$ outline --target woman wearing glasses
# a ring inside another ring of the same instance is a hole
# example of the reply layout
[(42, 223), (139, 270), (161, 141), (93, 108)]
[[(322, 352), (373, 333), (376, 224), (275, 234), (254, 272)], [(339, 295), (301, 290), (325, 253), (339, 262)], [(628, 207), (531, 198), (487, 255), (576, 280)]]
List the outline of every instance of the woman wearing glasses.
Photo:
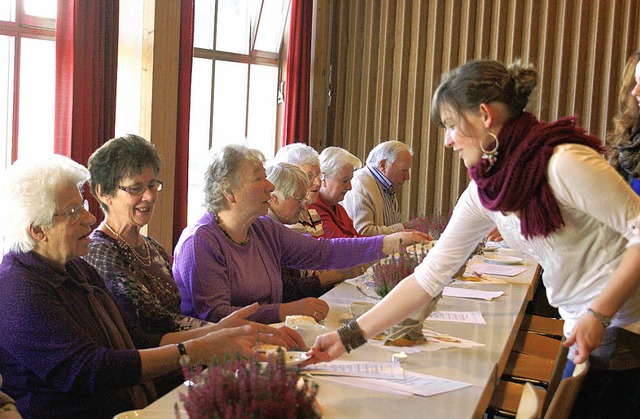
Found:
[(97, 269), (105, 280), (107, 286), (127, 313), (147, 332), (165, 332), (192, 329), (209, 323), (180, 314), (180, 295), (172, 277), (170, 257), (165, 250), (155, 239), (141, 235), (140, 230), (151, 221), (158, 195), (164, 185), (158, 178), (161, 167), (161, 159), (155, 147), (148, 141), (136, 135), (126, 135), (109, 141), (93, 153), (88, 162), (88, 168), (91, 174), (91, 192), (99, 203), (105, 215), (104, 220), (90, 236), (91, 242), (85, 259)]
[[(300, 214), (305, 210), (307, 202), (306, 198), (309, 187), (309, 179), (306, 173), (296, 165), (281, 162), (270, 165), (266, 168), (267, 179), (275, 186), (267, 215), (274, 220), (288, 226), (295, 224), (300, 220)], [(282, 266), (283, 292), (283, 302), (287, 303), (307, 297), (319, 297), (338, 283), (346, 279), (355, 277), (362, 274), (368, 265), (364, 264), (351, 268), (337, 270), (303, 271)]]
[[(171, 333), (147, 333), (125, 315), (108, 292), (99, 273), (80, 257), (88, 252), (90, 230), (97, 219), (83, 208), (81, 189), (90, 176), (87, 169), (63, 156), (53, 155), (43, 159), (16, 162), (4, 175), (0, 187), (0, 222), (9, 251), (0, 265), (0, 373), (4, 380), (1, 389), (14, 400), (24, 417), (80, 417), (107, 418), (126, 410), (142, 408), (156, 398), (155, 379), (179, 373), (181, 364), (204, 363), (226, 356), (253, 356), (256, 340), (289, 347), (305, 345), (293, 331), (288, 340), (261, 333), (264, 326), (250, 325), (205, 333), (202, 328)], [(245, 316), (256, 312), (256, 306), (243, 309), (239, 314)]]
[[(247, 323), (243, 318), (256, 310), (236, 312), (215, 324), (183, 315), (180, 311), (180, 294), (173, 278), (170, 257), (164, 248), (155, 240), (140, 233), (140, 229), (149, 223), (153, 215), (155, 203), (164, 184), (158, 178), (161, 167), (161, 159), (153, 144), (143, 138), (133, 135), (126, 135), (109, 141), (93, 153), (89, 160), (89, 170), (91, 174), (91, 191), (100, 204), (106, 219), (90, 234), (89, 252), (84, 258), (95, 267), (104, 279), (108, 288), (125, 311), (145, 331), (151, 333), (165, 333), (199, 328), (198, 333), (202, 334), (228, 327), (236, 327)], [(253, 325), (263, 333), (273, 334), (285, 339), (291, 331), (285, 328), (277, 329), (258, 324)]]

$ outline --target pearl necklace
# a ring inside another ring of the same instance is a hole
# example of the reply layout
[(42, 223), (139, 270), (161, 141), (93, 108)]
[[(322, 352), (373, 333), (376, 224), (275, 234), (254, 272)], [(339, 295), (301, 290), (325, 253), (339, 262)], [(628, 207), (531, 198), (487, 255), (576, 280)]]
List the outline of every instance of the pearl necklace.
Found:
[(127, 246), (131, 251), (138, 261), (142, 264), (147, 267), (151, 265), (151, 253), (147, 242), (143, 237), (143, 242), (147, 253), (146, 257), (141, 255), (136, 251), (135, 247), (129, 244), (122, 236), (109, 226), (109, 224), (105, 222), (104, 224), (106, 228)]
[(234, 243), (238, 245), (244, 245), (248, 244), (250, 237), (250, 230), (247, 231), (247, 233), (245, 241), (241, 242), (234, 240), (222, 226), (220, 220), (220, 219), (217, 213), (213, 213), (215, 221), (222, 231), (227, 238), (228, 238)]

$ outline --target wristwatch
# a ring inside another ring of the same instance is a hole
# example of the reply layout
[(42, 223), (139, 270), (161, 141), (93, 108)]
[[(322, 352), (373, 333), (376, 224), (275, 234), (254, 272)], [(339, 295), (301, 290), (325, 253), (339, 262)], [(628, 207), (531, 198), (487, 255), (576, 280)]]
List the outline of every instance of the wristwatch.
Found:
[(586, 312), (597, 319), (602, 325), (605, 329), (610, 325), (611, 321), (611, 317), (603, 315), (603, 314), (589, 307), (590, 308), (587, 308)]
[(185, 345), (181, 342), (176, 345), (179, 353), (179, 362), (181, 366), (185, 366), (190, 364), (190, 358), (188, 354)]

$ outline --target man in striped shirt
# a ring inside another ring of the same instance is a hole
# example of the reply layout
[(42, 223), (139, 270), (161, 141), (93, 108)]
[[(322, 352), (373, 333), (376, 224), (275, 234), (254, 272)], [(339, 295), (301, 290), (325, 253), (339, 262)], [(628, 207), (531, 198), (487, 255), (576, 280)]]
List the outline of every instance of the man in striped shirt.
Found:
[(399, 141), (390, 140), (382, 143), (375, 147), (368, 155), (365, 167), (356, 171), (352, 181), (352, 189), (346, 195), (342, 203), (351, 218), (358, 233), (367, 236), (386, 234), (404, 230), (407, 223), (402, 223), (401, 214), (395, 193), (401, 189), (405, 181), (410, 180), (410, 171), (413, 162), (412, 151), (407, 145)]

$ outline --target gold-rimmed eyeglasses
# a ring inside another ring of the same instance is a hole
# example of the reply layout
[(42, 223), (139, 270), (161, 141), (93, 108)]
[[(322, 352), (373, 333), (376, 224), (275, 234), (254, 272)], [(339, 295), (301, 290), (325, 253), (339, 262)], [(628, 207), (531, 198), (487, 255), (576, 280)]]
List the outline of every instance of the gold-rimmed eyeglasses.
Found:
[(298, 198), (294, 196), (291, 197), (294, 199), (298, 202), (300, 206), (304, 206), (308, 204), (309, 200), (306, 197), (306, 195), (300, 198)]
[(306, 173), (310, 182), (313, 182), (314, 179), (321, 179), (322, 175), (322, 173), (321, 172), (315, 173), (310, 171)]
[(72, 224), (77, 223), (81, 218), (83, 210), (89, 210), (89, 205), (88, 200), (85, 199), (82, 204), (76, 205), (72, 207), (69, 211), (58, 213), (54, 213), (52, 217), (64, 216), (68, 216)]
[(133, 196), (141, 195), (145, 192), (147, 188), (153, 192), (160, 192), (163, 188), (163, 181), (159, 180), (151, 181), (148, 185), (137, 184), (132, 186), (124, 186), (118, 185), (117, 188), (126, 192)]

